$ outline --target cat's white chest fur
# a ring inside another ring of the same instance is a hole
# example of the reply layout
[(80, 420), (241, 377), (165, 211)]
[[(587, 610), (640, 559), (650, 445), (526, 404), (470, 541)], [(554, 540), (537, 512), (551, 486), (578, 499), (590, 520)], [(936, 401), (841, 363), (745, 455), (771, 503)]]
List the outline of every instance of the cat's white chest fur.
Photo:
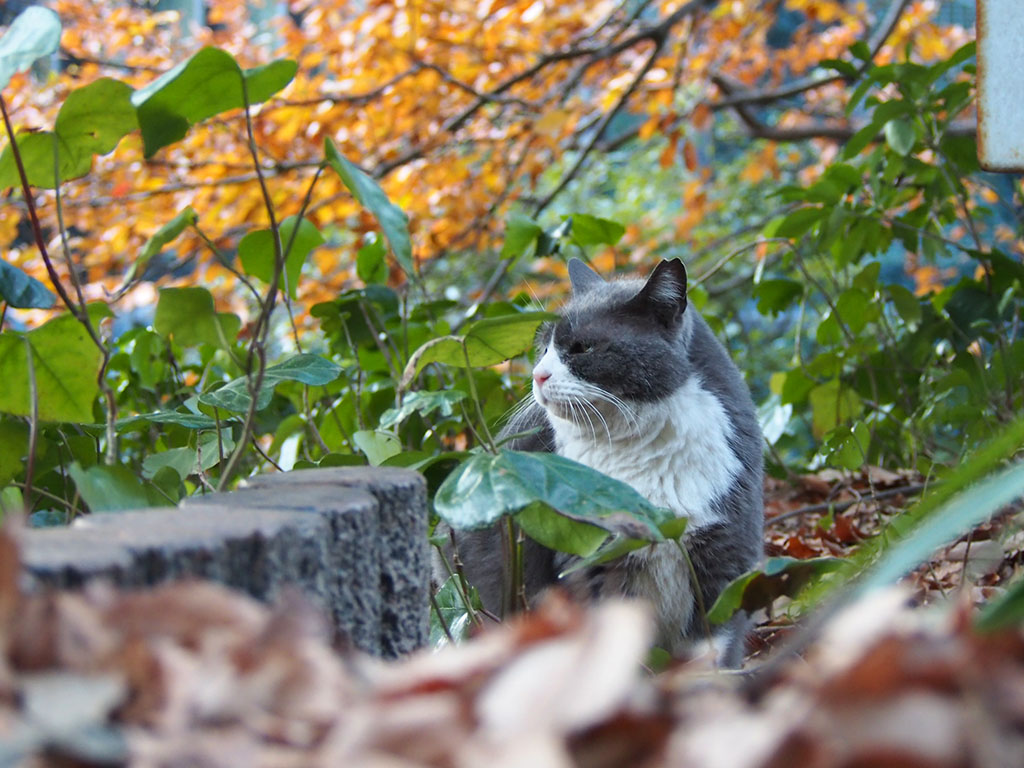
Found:
[[(542, 384), (535, 382), (535, 396), (548, 410), (555, 434), (558, 453), (630, 485), (654, 505), (669, 508), (675, 515), (689, 517), (691, 529), (719, 522), (711, 503), (728, 491), (743, 466), (728, 444), (733, 427), (721, 402), (693, 376), (670, 396), (654, 403), (628, 403), (617, 409), (585, 389), (589, 386), (572, 375), (552, 347), (534, 369), (541, 372)], [(576, 402), (570, 410), (558, 405), (563, 402)], [(574, 418), (561, 418), (559, 411)]]

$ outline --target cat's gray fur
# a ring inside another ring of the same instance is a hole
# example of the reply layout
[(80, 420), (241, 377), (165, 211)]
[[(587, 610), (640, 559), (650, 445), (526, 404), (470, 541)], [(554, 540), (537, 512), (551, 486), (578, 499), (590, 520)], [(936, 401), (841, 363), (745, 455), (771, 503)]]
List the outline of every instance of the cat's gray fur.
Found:
[[(533, 403), (510, 420), (504, 434), (535, 433), (513, 440), (508, 447), (518, 450), (553, 451), (575, 458), (634, 486), (656, 504), (691, 518), (684, 541), (696, 573), (704, 607), (709, 609), (725, 585), (755, 565), (763, 555), (762, 438), (751, 397), (739, 371), (698, 312), (687, 307), (685, 270), (679, 261), (662, 261), (648, 280), (605, 281), (575, 258), (568, 267), (574, 293), (558, 321), (539, 333)], [(660, 644), (675, 654), (706, 637), (704, 619), (693, 596), (689, 570), (674, 544), (661, 544), (604, 566), (578, 572), (562, 583), (584, 600), (614, 594), (643, 597), (655, 604)], [(502, 601), (502, 534), (493, 529), (458, 536), (458, 547), (469, 581), (477, 586), (487, 609), (497, 612)], [(528, 541), (523, 559), (527, 594), (531, 597), (553, 583), (571, 559)], [(738, 617), (714, 634), (720, 665), (737, 666), (743, 658), (746, 620)], [(659, 466), (673, 468), (671, 477), (659, 475)], [(558, 403), (560, 387), (569, 393)]]

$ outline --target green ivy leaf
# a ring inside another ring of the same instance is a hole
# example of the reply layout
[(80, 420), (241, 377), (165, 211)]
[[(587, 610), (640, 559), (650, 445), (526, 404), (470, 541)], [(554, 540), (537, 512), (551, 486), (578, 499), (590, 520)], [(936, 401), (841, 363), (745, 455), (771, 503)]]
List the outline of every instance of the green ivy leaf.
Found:
[(9, 419), (3, 419), (0, 423), (0, 486), (5, 486), (21, 474), (24, 467), (23, 459), (27, 456), (29, 433), (28, 425), (21, 421)]
[(822, 207), (808, 207), (798, 208), (787, 215), (778, 226), (774, 234), (778, 237), (796, 239), (802, 236), (824, 216), (825, 211)]
[(890, 148), (899, 155), (904, 156), (910, 152), (916, 142), (916, 136), (913, 125), (905, 119), (892, 119), (885, 123), (884, 130), (886, 141)]
[[(283, 381), (290, 380), (313, 386), (321, 386), (332, 382), (340, 375), (341, 369), (337, 364), (318, 355), (306, 353), (289, 358), (280, 364), (269, 366), (265, 369), (259, 394), (257, 400), (257, 411), (267, 407), (271, 400), (274, 388)], [(247, 412), (251, 402), (248, 377), (240, 377), (229, 382), (221, 388), (200, 395), (198, 401), (202, 404), (235, 412)]]
[(811, 580), (840, 569), (842, 559), (827, 557), (800, 560), (789, 557), (773, 557), (767, 559), (763, 568), (753, 570), (732, 581), (720, 594), (708, 613), (708, 621), (714, 624), (724, 623), (740, 609), (750, 612), (771, 606), (774, 600), (783, 596), (794, 596)]
[(543, 233), (543, 229), (533, 220), (525, 216), (515, 215), (510, 218), (506, 224), (505, 239), (500, 253), (503, 258), (519, 257), (525, 254), (536, 241), (537, 237)]
[(208, 344), (226, 349), (233, 344), (242, 323), (234, 313), (216, 313), (212, 294), (205, 288), (199, 287), (161, 288), (153, 324), (157, 332), (183, 346), (193, 346)]
[(20, 269), (0, 259), (0, 296), (9, 306), (17, 308), (32, 308), (49, 309), (55, 304), (55, 296), (43, 283), (28, 275)]
[(757, 310), (763, 314), (770, 313), (775, 315), (791, 308), (795, 301), (803, 295), (803, 287), (801, 283), (790, 279), (763, 279), (754, 288), (753, 295), (757, 300)]
[[(306, 219), (302, 219), (296, 232), (297, 216), (289, 216), (282, 221), (279, 228), (279, 233), (282, 249), (287, 248), (291, 241), (291, 247), (285, 256), (285, 282), (290, 297), (295, 300), (302, 267), (311, 251), (326, 241), (313, 223)], [(273, 233), (269, 228), (247, 233), (238, 244), (238, 255), (246, 273), (267, 283), (271, 282), (273, 276), (275, 261), (275, 251)]]
[(28, 7), (17, 16), (0, 39), (0, 90), (6, 87), (13, 75), (26, 69), (37, 59), (51, 54), (58, 49), (61, 32), (61, 25), (58, 15), (50, 9), (34, 5)]
[(0, 333), (0, 411), (28, 417), (32, 412), (29, 382), (28, 354), (30, 350), (34, 370), (40, 421), (86, 423), (93, 421), (93, 407), (99, 392), (97, 378), (102, 360), (102, 356), (82, 325), (72, 316), (64, 314), (25, 334), (10, 332)]
[(73, 462), (68, 471), (75, 483), (78, 493), (93, 513), (136, 509), (154, 506), (168, 506), (167, 502), (155, 488), (140, 481), (130, 469), (121, 465), (96, 465), (84, 470), (77, 462)]
[(179, 479), (183, 480), (193, 473), (196, 465), (196, 449), (188, 447), (181, 447), (150, 454), (143, 459), (142, 466), (142, 473), (144, 478), (151, 479), (162, 469), (170, 468), (177, 473)]
[(502, 452), (496, 455), (479, 453), (466, 461), (445, 480), (435, 496), (435, 508), (439, 515), (455, 528), (471, 530), (487, 527), (505, 515), (517, 512), (537, 502), (542, 502), (567, 517), (636, 539), (659, 541), (663, 538), (657, 525), (671, 515), (651, 504), (630, 486), (583, 465), (555, 454), (514, 452)]
[(581, 246), (604, 244), (613, 246), (617, 244), (625, 232), (625, 227), (618, 222), (593, 216), (587, 214), (575, 213), (570, 216), (571, 222), (571, 236)]
[[(431, 340), (416, 350), (410, 359), (403, 377), (403, 387), (427, 364), (437, 362), (460, 367), (466, 367), (466, 356), (471, 367), (484, 367), (503, 362), (528, 350), (532, 344), (539, 326), (544, 322), (558, 318), (556, 314), (545, 312), (524, 312), (479, 320), (471, 325), (463, 336), (446, 336)], [(466, 353), (462, 352), (464, 342), (466, 347)]]
[(375, 216), (399, 264), (409, 276), (415, 275), (411, 241), (408, 230), (408, 219), (404, 212), (391, 202), (377, 183), (339, 153), (332, 140), (328, 136), (325, 140), (325, 157), (328, 164), (333, 168), (356, 199)]
[(593, 554), (608, 537), (607, 531), (593, 525), (568, 518), (542, 503), (536, 503), (528, 506), (515, 514), (515, 521), (530, 538), (553, 550), (585, 557)]
[(353, 433), (353, 440), (361, 451), (365, 454), (371, 465), (378, 466), (401, 452), (401, 444), (396, 435), (392, 433), (380, 430), (361, 430)]
[[(70, 92), (57, 117), (54, 131), (26, 133), (17, 137), (18, 148), (29, 184), (37, 187), (51, 189), (56, 186), (54, 171), (54, 151), (58, 154), (59, 181), (78, 178), (87, 174), (91, 169), (94, 154), (108, 154), (116, 147), (121, 138), (138, 127), (135, 111), (130, 102), (132, 89), (124, 83), (110, 78), (103, 78)], [(20, 179), (10, 145), (0, 155), (0, 188), (20, 185)]]
[(859, 470), (866, 464), (870, 442), (870, 432), (867, 426), (862, 422), (857, 422), (852, 428), (844, 425), (838, 427), (825, 439), (825, 446), (828, 452), (828, 459), (831, 466), (837, 466), (853, 471)]
[(814, 436), (820, 439), (828, 432), (853, 418), (860, 413), (861, 403), (859, 396), (851, 388), (843, 386), (839, 380), (832, 380), (824, 384), (813, 388), (809, 393), (809, 399), (812, 409), (812, 429)]
[[(431, 611), (430, 642), (432, 647), (439, 648), (448, 644), (448, 634), (457, 642), (467, 639), (472, 622), (472, 618), (461, 595), (457, 575), (448, 578), (435, 595), (433, 606), (437, 609)], [(481, 611), (483, 607), (476, 588), (470, 586), (468, 599), (474, 611)]]
[(386, 251), (383, 238), (374, 233), (357, 252), (357, 276), (367, 284), (386, 284), (389, 274), (386, 259)]
[[(118, 432), (122, 432), (147, 426), (151, 424), (171, 424), (193, 430), (212, 429), (217, 426), (217, 422), (212, 418), (202, 414), (186, 413), (175, 411), (158, 411), (116, 420), (116, 428)], [(222, 424), (226, 422), (232, 419), (222, 420)]]
[(160, 149), (182, 139), (192, 125), (213, 116), (245, 105), (242, 83), (244, 77), (249, 105), (264, 102), (291, 82), (297, 70), (296, 62), (289, 60), (277, 60), (266, 65), (243, 71), (229, 53), (213, 47), (206, 47), (132, 95), (132, 103), (136, 108), (139, 125), (142, 130), (145, 157), (150, 157)]

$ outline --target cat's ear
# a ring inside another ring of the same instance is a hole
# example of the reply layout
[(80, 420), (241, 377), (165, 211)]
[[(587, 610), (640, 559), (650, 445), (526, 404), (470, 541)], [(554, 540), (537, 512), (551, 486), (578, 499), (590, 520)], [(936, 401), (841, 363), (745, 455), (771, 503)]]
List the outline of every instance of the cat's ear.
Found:
[(634, 300), (643, 308), (651, 313), (667, 327), (673, 327), (680, 320), (687, 305), (687, 275), (683, 263), (677, 259), (661, 261)]
[(605, 284), (605, 280), (599, 276), (595, 271), (579, 259), (574, 257), (568, 263), (568, 271), (572, 287), (573, 293), (578, 295), (585, 293), (594, 288)]

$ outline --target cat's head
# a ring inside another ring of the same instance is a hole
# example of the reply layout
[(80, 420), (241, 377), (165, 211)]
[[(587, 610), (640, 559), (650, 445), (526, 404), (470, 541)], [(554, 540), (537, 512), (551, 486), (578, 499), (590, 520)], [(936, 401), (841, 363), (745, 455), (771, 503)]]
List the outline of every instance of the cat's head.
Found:
[(689, 330), (686, 293), (686, 270), (679, 260), (662, 261), (646, 280), (605, 280), (577, 258), (568, 263), (573, 296), (563, 310), (560, 320), (543, 328), (539, 336), (539, 355), (533, 377), (533, 397), (554, 416), (581, 424), (622, 413), (616, 402), (632, 407), (639, 403), (659, 401), (675, 392), (687, 380), (690, 370), (685, 348)]

